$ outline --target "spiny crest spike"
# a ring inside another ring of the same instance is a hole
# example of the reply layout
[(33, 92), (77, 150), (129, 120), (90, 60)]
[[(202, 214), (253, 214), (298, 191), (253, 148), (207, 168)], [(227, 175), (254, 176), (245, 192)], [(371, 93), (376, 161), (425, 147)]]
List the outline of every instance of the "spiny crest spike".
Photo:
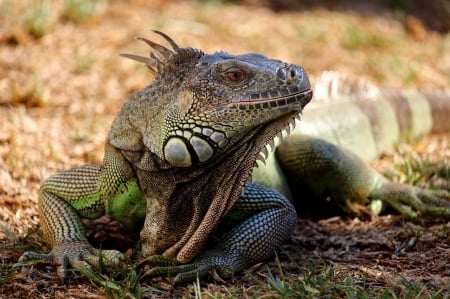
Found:
[(259, 153), (256, 158), (256, 161), (261, 161), (265, 166), (265, 161), (266, 157), (263, 157), (265, 156), (261, 153)]
[(265, 158), (263, 159), (266, 160), (269, 156), (269, 148), (268, 150), (267, 146), (264, 146), (262, 149), (261, 153), (259, 154), (263, 154)]
[(290, 135), (291, 131), (291, 128), (290, 123), (287, 127), (286, 125), (285, 132), (286, 130), (287, 135)]
[(292, 131), (294, 131), (296, 127), (297, 124), (295, 119), (293, 119), (293, 121), (288, 125), (292, 127), (292, 129), (291, 127)]
[(156, 66), (159, 62), (158, 60), (154, 58), (141, 56), (132, 54), (124, 53), (119, 53), (120, 56), (130, 59), (146, 64), (148, 68), (154, 72), (156, 72)]
[(160, 59), (152, 52), (150, 52), (150, 57), (154, 59), (159, 63), (161, 63)]
[(271, 151), (273, 151), (275, 147), (275, 142), (273, 138), (272, 141), (271, 139), (267, 145), (271, 148), (268, 149)]
[(281, 132), (282, 136), (282, 138), (285, 138), (289, 136), (289, 135), (284, 128)]
[(380, 90), (375, 85), (368, 81), (348, 74), (339, 73), (331, 71), (325, 71), (317, 79), (314, 86), (315, 94), (315, 100), (323, 101), (350, 100), (356, 100), (360, 101), (361, 99), (368, 100), (376, 100), (380, 93)]
[(173, 50), (177, 51), (179, 48), (179, 47), (169, 36), (162, 32), (157, 30), (151, 30), (155, 33), (160, 35), (168, 41), (171, 46), (172, 46)]
[(277, 137), (281, 143), (282, 139), (283, 141), (284, 135), (283, 137), (283, 132), (282, 131), (277, 134)]
[(137, 37), (137, 39), (142, 41), (144, 42), (151, 47), (159, 52), (162, 56), (166, 58), (170, 56), (173, 52), (163, 46), (153, 42), (145, 38), (141, 37)]

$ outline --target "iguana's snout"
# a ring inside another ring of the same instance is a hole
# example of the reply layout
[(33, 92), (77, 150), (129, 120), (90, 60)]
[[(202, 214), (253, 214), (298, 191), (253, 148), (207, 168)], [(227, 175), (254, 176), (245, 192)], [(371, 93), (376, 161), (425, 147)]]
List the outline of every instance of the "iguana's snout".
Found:
[(263, 92), (251, 95), (251, 98), (263, 101), (268, 101), (269, 105), (263, 103), (262, 108), (288, 107), (291, 109), (297, 109), (301, 111), (312, 98), (312, 94), (311, 87), (308, 76), (303, 68), (294, 64), (287, 64), (283, 63), (276, 69), (276, 78), (277, 82), (274, 86), (274, 91)]
[(290, 64), (291, 65), (282, 64), (278, 69), (276, 73), (277, 77), (280, 83), (284, 83), (287, 85), (297, 85), (301, 91), (305, 91), (311, 89), (310, 83), (305, 71), (302, 67), (296, 65)]

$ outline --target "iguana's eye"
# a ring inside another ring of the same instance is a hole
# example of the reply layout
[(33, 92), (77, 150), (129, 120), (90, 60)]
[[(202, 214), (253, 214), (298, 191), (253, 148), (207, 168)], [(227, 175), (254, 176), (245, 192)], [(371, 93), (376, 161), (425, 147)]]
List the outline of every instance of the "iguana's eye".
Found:
[(224, 73), (226, 77), (229, 81), (235, 82), (239, 82), (243, 80), (245, 76), (245, 75), (243, 71), (237, 68), (233, 68), (228, 70)]

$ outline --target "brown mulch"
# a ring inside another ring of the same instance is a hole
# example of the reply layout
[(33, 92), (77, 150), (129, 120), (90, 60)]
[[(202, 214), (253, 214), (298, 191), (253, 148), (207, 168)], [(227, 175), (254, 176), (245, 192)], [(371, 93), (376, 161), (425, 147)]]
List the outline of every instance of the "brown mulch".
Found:
[(299, 220), (299, 228), (294, 238), (305, 250), (302, 254), (312, 257), (320, 257), (328, 261), (331, 265), (348, 268), (354, 272), (354, 277), (374, 282), (382, 283), (386, 286), (398, 286), (398, 279), (403, 278), (417, 282), (428, 283), (443, 288), (447, 288), (450, 282), (450, 236), (448, 232), (450, 228), (450, 222), (446, 219), (436, 219), (426, 218), (419, 222), (408, 221), (401, 217), (389, 215), (375, 218), (370, 221), (361, 221), (357, 219), (344, 219), (340, 217), (335, 217), (318, 221), (306, 220)]

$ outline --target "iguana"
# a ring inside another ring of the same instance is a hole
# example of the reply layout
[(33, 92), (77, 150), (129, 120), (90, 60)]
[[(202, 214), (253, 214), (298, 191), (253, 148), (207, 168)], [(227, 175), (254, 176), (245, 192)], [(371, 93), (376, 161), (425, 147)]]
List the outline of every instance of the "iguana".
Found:
[[(429, 191), (389, 182), (350, 152), (322, 139), (302, 136), (298, 128), (303, 127), (305, 131), (345, 145), (357, 137), (376, 138), (364, 144), (373, 157), (381, 148), (371, 151), (374, 146), (390, 144), (399, 138), (398, 129), (409, 131), (408, 127), (403, 128), (389, 100), (397, 97), (366, 85), (360, 88), (350, 85), (350, 93), (338, 90), (337, 94), (352, 95), (351, 89), (359, 89), (358, 95), (370, 95), (358, 100), (347, 99), (334, 102), (320, 101), (309, 113), (289, 138), (285, 136), (313, 96), (307, 73), (302, 67), (269, 58), (259, 54), (231, 55), (225, 52), (206, 54), (197, 49), (180, 47), (163, 32), (154, 31), (170, 43), (172, 50), (144, 38), (138, 38), (154, 49), (148, 58), (127, 53), (122, 55), (146, 64), (155, 75), (153, 82), (126, 102), (113, 122), (106, 141), (103, 165), (85, 165), (64, 171), (48, 178), (40, 185), (39, 212), (43, 234), (53, 250), (48, 254), (27, 252), (22, 255), (20, 263), (35, 259), (53, 260), (58, 264), (58, 275), (65, 278), (68, 267), (83, 268), (97, 265), (101, 262), (114, 265), (124, 258), (118, 250), (97, 250), (89, 244), (81, 218), (94, 219), (108, 213), (127, 227), (141, 230), (142, 254), (152, 264), (161, 265), (150, 270), (149, 276), (175, 275), (175, 282), (189, 281), (215, 270), (225, 278), (272, 255), (278, 246), (287, 240), (295, 229), (297, 214), (288, 197), (297, 201), (298, 191), (307, 191), (308, 196), (335, 198), (345, 210), (351, 210), (355, 202), (362, 205), (376, 199), (410, 216), (417, 214), (450, 215), (450, 194), (445, 191)], [(402, 98), (398, 103), (408, 104), (412, 116), (422, 111), (437, 113), (433, 107), (442, 102), (445, 109), (443, 122), (450, 125), (445, 113), (450, 112), (447, 93), (443, 99), (433, 104), (426, 98), (415, 101)], [(275, 188), (281, 192), (248, 181), (258, 160), (266, 160), (253, 176), (255, 180)], [(321, 90), (334, 89), (333, 80), (322, 79), (325, 88), (318, 88), (319, 98)], [(412, 117), (404, 122), (423, 133)], [(278, 145), (275, 154), (267, 152), (267, 146), (274, 145)], [(360, 109), (371, 106), (362, 115)], [(430, 128), (429, 117), (425, 126)], [(334, 95), (328, 90), (325, 95)]]

